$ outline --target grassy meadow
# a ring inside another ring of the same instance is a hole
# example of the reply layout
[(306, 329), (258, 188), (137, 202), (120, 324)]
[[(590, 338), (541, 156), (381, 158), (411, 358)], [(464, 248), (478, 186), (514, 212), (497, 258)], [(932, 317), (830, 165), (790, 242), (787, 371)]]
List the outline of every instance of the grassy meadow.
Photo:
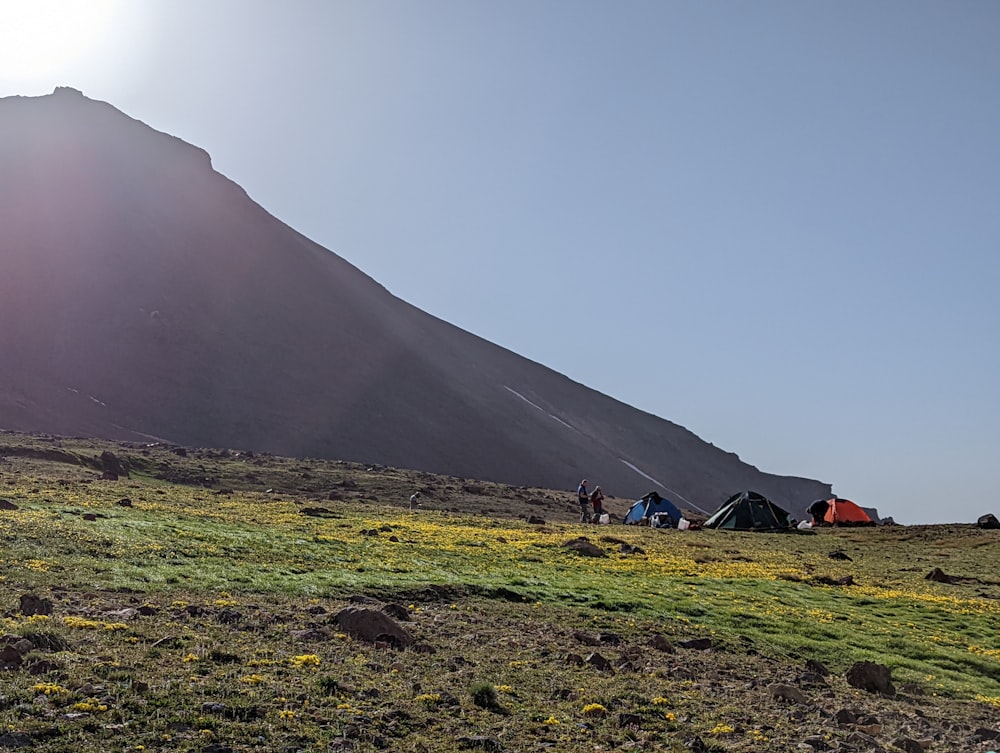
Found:
[[(821, 736), (831, 750), (861, 733), (890, 751), (900, 736), (943, 745), (1000, 716), (1000, 575), (996, 574), (1000, 533), (967, 526), (889, 527), (775, 535), (578, 525), (572, 492), (527, 489), (354, 464), (36, 437), (0, 434), (0, 497), (10, 509), (0, 510), (0, 646), (29, 641), (23, 664), (0, 671), (0, 746), (52, 751), (573, 750), (791, 750), (806, 737)], [(335, 613), (361, 596), (394, 606), (418, 642), (406, 651), (365, 642), (341, 632)], [(899, 696), (883, 699), (847, 686), (843, 678), (852, 663), (866, 660), (888, 665)], [(839, 708), (865, 709), (879, 719), (861, 732), (830, 721)], [(809, 705), (783, 703), (766, 692), (773, 682), (798, 684), (810, 698)], [(101, 480), (98, 457), (110, 448), (130, 470), (117, 481)], [(25, 593), (51, 601), (52, 614), (24, 615), (17, 605)], [(586, 558), (563, 545), (583, 535), (607, 555)], [(824, 681), (802, 675), (807, 660), (819, 661), (832, 673)], [(407, 510), (408, 495), (419, 488), (426, 503), (418, 512)], [(952, 584), (924, 579), (935, 566), (954, 576)], [(710, 638), (709, 650), (684, 649), (683, 641)], [(945, 718), (966, 724), (949, 732)]]

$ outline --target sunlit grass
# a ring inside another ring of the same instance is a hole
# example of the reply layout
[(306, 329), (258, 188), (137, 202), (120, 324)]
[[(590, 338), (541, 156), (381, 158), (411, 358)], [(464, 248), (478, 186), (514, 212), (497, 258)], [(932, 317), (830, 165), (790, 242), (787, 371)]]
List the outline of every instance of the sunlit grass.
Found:
[[(133, 478), (124, 485), (65, 489), (59, 485), (11, 484), (4, 491), (22, 507), (0, 519), (0, 532), (8, 543), (2, 554), (4, 573), (26, 583), (84, 588), (213, 591), (223, 584), (232, 594), (268, 592), (319, 597), (369, 591), (402, 593), (430, 584), (487, 593), (501, 587), (526, 602), (583, 607), (674, 621), (683, 630), (749, 638), (762, 650), (783, 655), (820, 654), (843, 666), (857, 659), (878, 658), (897, 668), (901, 678), (929, 684), (936, 692), (1000, 696), (1000, 649), (991, 626), (1000, 615), (1000, 602), (977, 597), (901, 572), (901, 562), (887, 572), (884, 552), (870, 557), (860, 536), (766, 536), (709, 531), (679, 533), (617, 527), (546, 526), (429, 511), (413, 514), (399, 508), (330, 503), (336, 518), (302, 516), (296, 501), (253, 492), (216, 495), (201, 489)], [(581, 558), (561, 545), (579, 534), (603, 544), (607, 558)], [(848, 543), (861, 550), (850, 564), (835, 563), (824, 553)], [(819, 576), (837, 577), (849, 572), (856, 583), (848, 587), (822, 585)], [(620, 554), (617, 542), (599, 540), (603, 535), (641, 547), (645, 554)], [(956, 538), (956, 549), (970, 556), (982, 550)], [(126, 491), (133, 504), (125, 509), (114, 502)], [(97, 520), (84, 521), (82, 511), (98, 513)], [(948, 549), (948, 539), (934, 543), (937, 550)]]
[[(997, 537), (971, 531), (884, 529), (781, 536), (708, 531), (680, 532), (556, 522), (533, 526), (516, 518), (448, 512), (443, 504), (410, 514), (392, 472), (363, 471), (364, 500), (352, 499), (353, 480), (340, 498), (291, 493), (301, 475), (297, 461), (273, 459), (252, 471), (284, 491), (237, 488), (228, 493), (155, 479), (153, 470), (110, 484), (71, 468), (58, 476), (41, 464), (0, 467), (0, 495), (19, 507), (0, 514), (0, 586), (8, 605), (0, 624), (4, 633), (44, 648), (31, 658), (54, 666), (6, 673), (0, 721), (8, 730), (33, 732), (38, 750), (202, 750), (212, 742), (242, 749), (335, 749), (355, 729), (354, 750), (377, 751), (370, 727), (377, 726), (389, 749), (458, 751), (457, 738), (482, 729), (503, 739), (506, 748), (683, 750), (692, 733), (728, 751), (791, 748), (802, 739), (796, 723), (764, 723), (728, 699), (715, 699), (704, 684), (673, 675), (676, 663), (700, 672), (698, 652), (663, 657), (647, 646), (650, 633), (664, 633), (671, 641), (710, 636), (716, 648), (704, 661), (723, 677), (774, 666), (792, 678), (806, 659), (819, 659), (835, 673), (831, 688), (842, 688), (844, 671), (864, 658), (891, 666), (896, 685), (919, 687), (930, 698), (992, 710), (1000, 705), (1000, 645), (995, 627), (1000, 612), (993, 572)], [(372, 595), (406, 609), (420, 638), (439, 653), (380, 649), (345, 635), (329, 614), (353, 594)], [(619, 634), (632, 669), (604, 673), (566, 661), (566, 653), (591, 651), (573, 637), (576, 632)], [(17, 597), (26, 591), (52, 596), (57, 603), (52, 616), (16, 614)], [(562, 545), (581, 535), (600, 545), (606, 558), (584, 558)], [(947, 571), (970, 577), (969, 584), (951, 585), (923, 580), (928, 570), (942, 563)], [(347, 479), (339, 465), (309, 471), (317, 488)], [(194, 457), (216, 478), (237, 479), (240, 469)], [(642, 718), (638, 733), (619, 726), (621, 711)], [(849, 561), (830, 559), (833, 549), (848, 552)], [(309, 507), (324, 507), (322, 516), (302, 514)], [(146, 606), (146, 617), (120, 613)], [(462, 487), (461, 479), (426, 483)], [(643, 552), (623, 554), (621, 541)], [(475, 688), (491, 703), (474, 703)], [(831, 585), (849, 575), (852, 585)]]

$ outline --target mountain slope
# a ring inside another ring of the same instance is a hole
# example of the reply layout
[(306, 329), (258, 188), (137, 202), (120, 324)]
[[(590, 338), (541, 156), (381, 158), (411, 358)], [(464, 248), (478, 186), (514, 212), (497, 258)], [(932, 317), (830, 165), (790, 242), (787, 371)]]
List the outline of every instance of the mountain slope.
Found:
[(518, 484), (571, 489), (584, 476), (622, 497), (637, 496), (652, 488), (709, 511), (734, 491), (751, 487), (796, 510), (832, 491), (815, 480), (764, 474), (674, 424), (625, 405), (414, 308), (345, 261), (270, 216), (237, 185), (213, 170), (207, 153), (69, 89), (57, 89), (53, 96), (0, 99), (0, 367), (0, 427), (121, 439), (151, 438), (185, 445), (234, 447), (290, 455), (340, 458)]

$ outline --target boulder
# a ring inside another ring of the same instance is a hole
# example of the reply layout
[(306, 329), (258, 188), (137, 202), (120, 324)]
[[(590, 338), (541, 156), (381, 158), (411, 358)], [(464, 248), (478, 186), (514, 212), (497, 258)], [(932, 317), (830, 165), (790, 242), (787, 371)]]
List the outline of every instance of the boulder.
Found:
[(20, 597), (19, 611), (23, 616), (42, 615), (51, 615), (53, 610), (53, 605), (51, 601), (47, 599), (39, 597), (33, 594), (25, 594)]
[(819, 661), (814, 659), (808, 659), (805, 664), (807, 670), (814, 672), (824, 677), (829, 676), (830, 673), (827, 667)]
[(121, 462), (115, 454), (109, 451), (105, 451), (101, 453), (100, 461), (102, 470), (102, 474), (101, 478), (105, 480), (112, 480), (117, 481), (121, 475), (128, 477), (128, 472), (124, 470)]
[(869, 661), (856, 662), (848, 671), (846, 677), (848, 684), (853, 687), (873, 693), (879, 693), (884, 695), (893, 696), (896, 692), (891, 680), (891, 671), (888, 667)]
[(710, 650), (713, 646), (713, 642), (711, 638), (699, 638), (689, 640), (679, 641), (676, 645), (682, 648), (693, 650)]
[(0, 669), (13, 669), (21, 666), (23, 659), (20, 652), (12, 646), (8, 645), (3, 648), (0, 652)]
[(666, 637), (661, 634), (655, 634), (650, 638), (649, 643), (650, 646), (659, 651), (666, 653), (675, 653), (675, 648)]
[(388, 615), (379, 610), (359, 607), (347, 607), (336, 614), (335, 620), (344, 631), (354, 637), (371, 643), (380, 642), (386, 642), (397, 647), (407, 647), (414, 643), (414, 637), (407, 629), (400, 625)]
[(594, 667), (600, 671), (608, 671), (612, 669), (611, 662), (605, 657), (598, 653), (594, 652), (587, 656), (585, 660), (586, 663)]
[(782, 683), (776, 683), (768, 686), (768, 691), (771, 696), (776, 699), (789, 701), (793, 703), (805, 705), (808, 704), (808, 700), (804, 693), (794, 686)]
[(843, 725), (853, 725), (857, 723), (857, 715), (852, 711), (850, 709), (842, 708), (835, 713), (834, 717), (838, 724)]
[(936, 567), (926, 575), (924, 579), (936, 582), (947, 583), (954, 583), (956, 579), (946, 574), (939, 568)]
[(579, 538), (564, 543), (563, 546), (572, 550), (583, 556), (598, 558), (604, 558), (608, 555), (598, 546), (584, 538)]
[(12, 749), (34, 746), (34, 739), (26, 733), (20, 732), (8, 732), (0, 736), (0, 748)]
[(983, 529), (1000, 529), (1000, 522), (994, 514), (990, 513), (977, 518), (977, 527)]

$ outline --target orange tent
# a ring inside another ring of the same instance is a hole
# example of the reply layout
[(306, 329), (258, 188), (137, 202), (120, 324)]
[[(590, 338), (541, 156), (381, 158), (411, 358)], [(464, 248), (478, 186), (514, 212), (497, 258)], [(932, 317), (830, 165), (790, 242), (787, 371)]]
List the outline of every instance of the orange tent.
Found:
[(826, 524), (831, 525), (856, 526), (870, 526), (875, 524), (868, 514), (859, 506), (850, 500), (839, 498), (827, 499), (828, 507), (823, 519)]

